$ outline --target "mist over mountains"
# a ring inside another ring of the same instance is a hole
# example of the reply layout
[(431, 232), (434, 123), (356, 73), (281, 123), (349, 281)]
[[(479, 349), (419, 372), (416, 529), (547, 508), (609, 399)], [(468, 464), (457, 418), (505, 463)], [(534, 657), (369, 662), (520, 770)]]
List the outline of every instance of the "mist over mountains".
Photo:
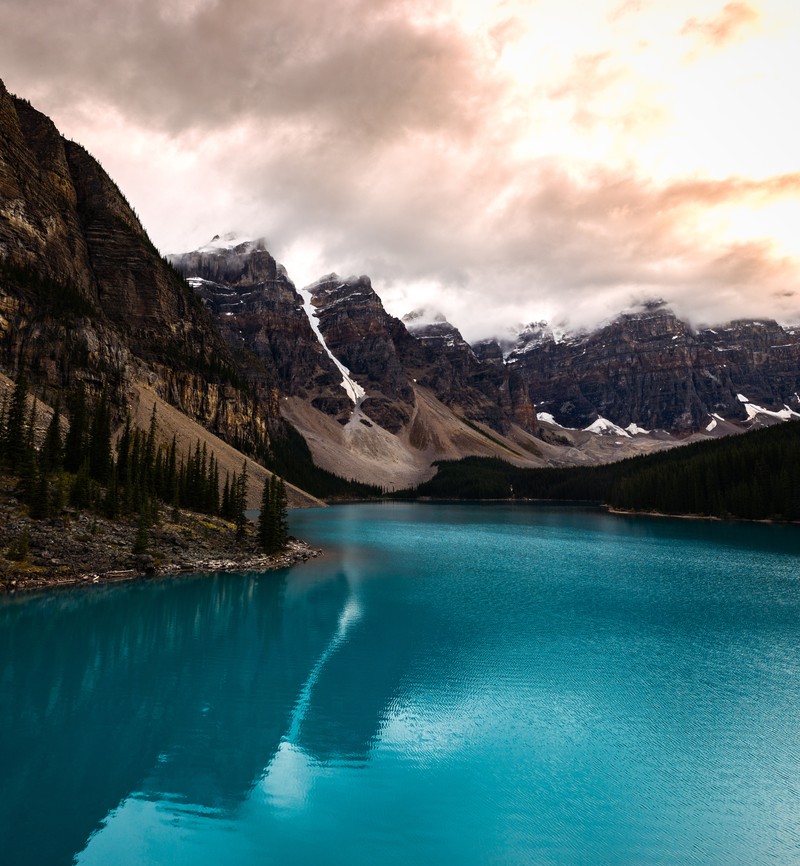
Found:
[(698, 332), (661, 302), (649, 302), (600, 328), (566, 332), (542, 322), (510, 330), (520, 313), (506, 320), (503, 339), (470, 340), (430, 302), (398, 318), (389, 312), (369, 276), (343, 277), (330, 272), (299, 289), (259, 236), (223, 232), (192, 251), (161, 257), (118, 187), (84, 148), (63, 138), (49, 118), (0, 87), (0, 260), (0, 360), (10, 375), (25, 369), (44, 398), (50, 399), (82, 382), (91, 389), (110, 391), (120, 417), (143, 388), (245, 452), (269, 464), (299, 431), (310, 462), (335, 475), (385, 487), (413, 484), (434, 474), (436, 460), (476, 456), (500, 457), (522, 466), (593, 464), (792, 418), (800, 413), (800, 332), (769, 320), (741, 321)]

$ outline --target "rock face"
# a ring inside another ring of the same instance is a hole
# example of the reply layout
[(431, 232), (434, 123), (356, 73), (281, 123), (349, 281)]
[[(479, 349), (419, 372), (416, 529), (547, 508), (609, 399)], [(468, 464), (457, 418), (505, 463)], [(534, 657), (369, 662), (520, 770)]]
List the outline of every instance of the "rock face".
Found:
[(439, 314), (433, 316), (433, 321), (427, 321), (419, 310), (405, 316), (403, 320), (409, 332), (417, 340), (408, 342), (403, 347), (403, 358), (405, 366), (419, 383), (430, 388), (442, 402), (471, 419), (480, 421), (500, 432), (507, 432), (512, 421), (532, 433), (536, 428), (535, 410), (521, 379), (514, 368), (505, 366), (499, 346), (496, 353), (485, 352), (480, 357), (465, 340), (457, 328)]
[(514, 421), (532, 433), (536, 426), (535, 412), (521, 381), (514, 370), (480, 360), (456, 328), (439, 314), (430, 321), (418, 312), (409, 314), (401, 321), (386, 312), (368, 277), (342, 279), (333, 273), (309, 288), (324, 338), (331, 349), (365, 388), (367, 395), (362, 407), (365, 414), (391, 432), (396, 432), (408, 423), (414, 408), (413, 383), (429, 388), (438, 400), (461, 416), (484, 423), (500, 432), (507, 432)]
[(321, 332), (329, 349), (344, 364), (366, 393), (362, 406), (364, 414), (390, 432), (396, 433), (410, 421), (415, 401), (411, 380), (403, 366), (400, 347), (411, 338), (401, 321), (387, 313), (366, 276), (342, 280), (334, 273), (308, 287)]
[(249, 380), (277, 387), (282, 394), (310, 400), (315, 407), (335, 417), (347, 417), (352, 406), (341, 386), (342, 376), (312, 330), (302, 299), (284, 270), (266, 250), (262, 240), (246, 240), (230, 234), (222, 238), (217, 236), (203, 248), (193, 252), (170, 256), (170, 260), (184, 276), (211, 313), (218, 328), (238, 364)]
[[(358, 400), (359, 416), (394, 434), (406, 428), (415, 414), (415, 384), (428, 388), (458, 415), (506, 432), (514, 421), (530, 432), (536, 428), (535, 411), (520, 378), (511, 366), (480, 360), (455, 327), (441, 318), (432, 324), (413, 314), (402, 322), (387, 313), (367, 276), (343, 278), (331, 273), (299, 293), (285, 272), (265, 248), (262, 240), (250, 240), (231, 234), (216, 238), (197, 251), (170, 256), (170, 261), (182, 273), (211, 312), (237, 362), (252, 381), (271, 376), (283, 397), (299, 397), (345, 425), (353, 416), (354, 398)], [(343, 382), (348, 376), (354, 384), (349, 397)]]
[(9, 94), (0, 81), (0, 363), (11, 372), (24, 366), (35, 381), (52, 389), (71, 386), (77, 378), (97, 387), (105, 385), (119, 398), (134, 379), (148, 377), (155, 381), (162, 396), (187, 414), (227, 437), (253, 444), (264, 441), (279, 414), (274, 389), (262, 388), (255, 404), (241, 383), (234, 360), (207, 312), (177, 272), (160, 256), (120, 191), (96, 161), (82, 147), (63, 138), (51, 121), (28, 103)]
[(682, 433), (700, 430), (714, 413), (728, 420), (747, 420), (746, 402), (771, 410), (800, 409), (800, 334), (770, 321), (732, 323), (724, 327), (695, 332), (668, 309), (658, 307), (633, 314), (625, 314), (593, 333), (576, 335), (558, 340), (540, 324), (523, 332), (505, 362), (516, 369), (540, 411), (550, 413), (563, 426), (585, 428), (600, 416), (624, 428), (630, 424)]

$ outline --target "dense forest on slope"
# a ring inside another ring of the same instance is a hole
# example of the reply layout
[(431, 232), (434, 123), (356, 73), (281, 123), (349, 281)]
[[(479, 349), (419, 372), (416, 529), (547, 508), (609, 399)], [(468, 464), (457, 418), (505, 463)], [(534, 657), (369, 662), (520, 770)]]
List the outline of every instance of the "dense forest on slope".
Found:
[(592, 501), (627, 510), (753, 519), (800, 520), (800, 422), (793, 421), (737, 436), (697, 443), (672, 450), (593, 467), (537, 469), (522, 469), (497, 459), (474, 458), (439, 462), (436, 476), (412, 490), (402, 491), (398, 496), (470, 499), (542, 499)]

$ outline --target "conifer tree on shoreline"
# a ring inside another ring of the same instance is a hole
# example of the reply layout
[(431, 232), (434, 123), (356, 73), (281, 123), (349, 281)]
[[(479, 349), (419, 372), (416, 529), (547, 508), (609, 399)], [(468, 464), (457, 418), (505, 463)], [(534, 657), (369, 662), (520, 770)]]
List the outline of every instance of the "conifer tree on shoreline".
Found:
[(288, 532), (287, 513), (288, 503), (284, 480), (273, 474), (264, 486), (258, 525), (259, 544), (264, 552), (271, 554), (284, 550), (288, 543)]

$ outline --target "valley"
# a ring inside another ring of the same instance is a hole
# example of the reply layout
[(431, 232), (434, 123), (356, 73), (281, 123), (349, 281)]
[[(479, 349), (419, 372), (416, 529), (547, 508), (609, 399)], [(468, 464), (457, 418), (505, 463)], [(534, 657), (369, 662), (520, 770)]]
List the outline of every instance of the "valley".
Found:
[[(329, 274), (299, 288), (260, 238), (227, 232), (194, 250), (162, 257), (114, 181), (82, 147), (63, 138), (50, 119), (0, 85), (0, 364), (6, 396), (23, 372), (44, 421), (55, 404), (66, 405), (79, 387), (93, 403), (107, 394), (113, 442), (117, 443), (127, 420), (144, 430), (154, 416), (156, 441), (188, 457), (197, 448), (213, 455), (218, 474), (233, 478), (243, 465), (248, 473), (247, 508), (256, 510), (274, 472), (285, 477), (289, 507), (320, 507), (325, 500), (371, 497), (427, 488), (442, 461), (501, 461), (516, 472), (601, 466), (800, 418), (800, 329), (761, 319), (696, 329), (657, 300), (625, 313), (589, 332), (564, 333), (540, 321), (470, 344), (445, 316), (427, 309), (412, 310), (402, 320), (388, 313), (370, 277)], [(6, 513), (20, 513), (11, 500)]]

